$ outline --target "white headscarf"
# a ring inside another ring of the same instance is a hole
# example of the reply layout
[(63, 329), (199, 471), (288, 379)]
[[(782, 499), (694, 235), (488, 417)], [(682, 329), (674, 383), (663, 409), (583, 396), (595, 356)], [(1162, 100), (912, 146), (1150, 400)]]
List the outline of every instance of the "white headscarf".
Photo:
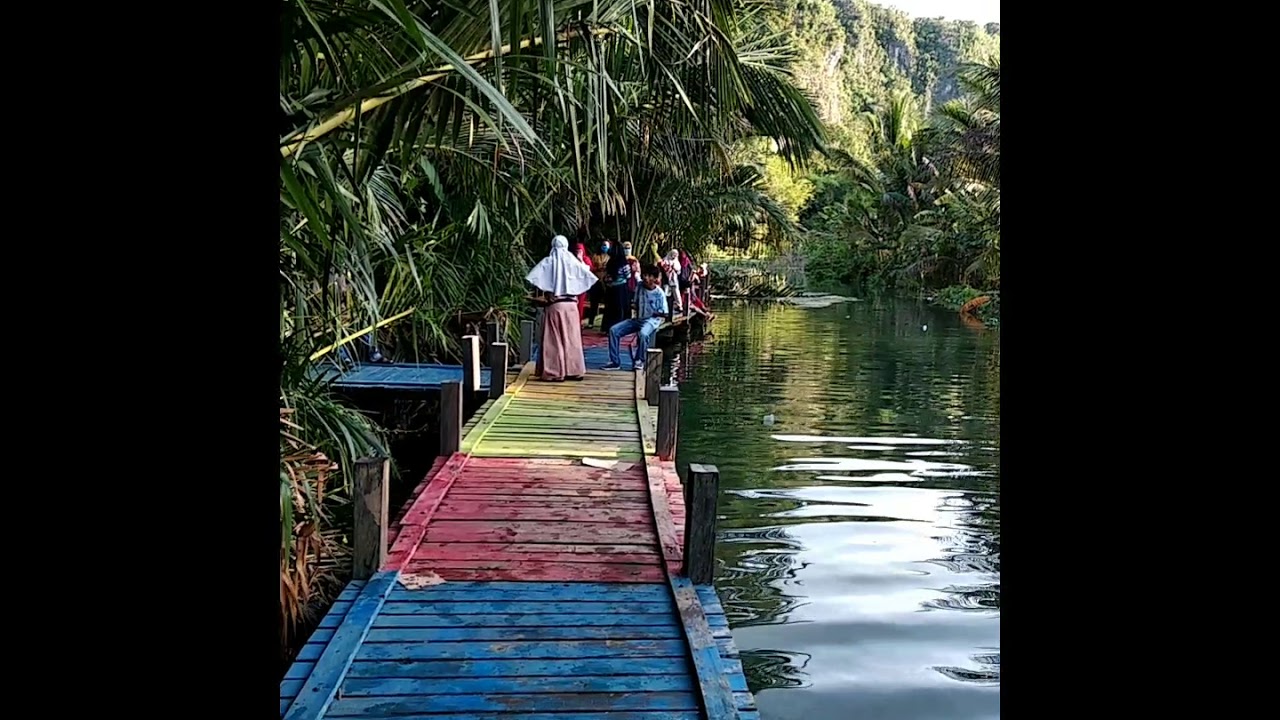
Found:
[(550, 254), (539, 262), (525, 277), (529, 282), (539, 289), (557, 296), (576, 296), (586, 292), (591, 286), (597, 282), (597, 278), (582, 261), (569, 252), (567, 238), (558, 234), (553, 240)]

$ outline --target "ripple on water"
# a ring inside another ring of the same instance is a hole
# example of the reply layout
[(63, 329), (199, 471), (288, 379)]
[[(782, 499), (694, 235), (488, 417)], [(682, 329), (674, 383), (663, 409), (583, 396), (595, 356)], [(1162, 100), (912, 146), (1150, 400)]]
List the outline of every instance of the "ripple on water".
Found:
[(717, 585), (764, 720), (843, 720), (848, 717), (882, 717), (897, 720), (973, 720), (999, 717), (999, 378), (998, 333), (973, 333), (953, 317), (918, 305), (868, 302), (839, 312), (753, 307), (717, 308), (716, 339), (686, 352), (678, 362), (683, 375), (680, 461), (716, 464), (723, 478)]

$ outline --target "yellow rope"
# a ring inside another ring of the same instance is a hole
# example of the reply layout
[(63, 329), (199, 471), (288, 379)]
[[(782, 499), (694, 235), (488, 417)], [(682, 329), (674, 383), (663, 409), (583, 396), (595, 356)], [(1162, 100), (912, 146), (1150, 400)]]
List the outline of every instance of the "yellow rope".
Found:
[(341, 340), (314, 353), (310, 356), (310, 360), (314, 361), (338, 347), (354, 340), (370, 332), (413, 313), (415, 308), (412, 308), (394, 316), (381, 321), (372, 326), (359, 331), (346, 337)]

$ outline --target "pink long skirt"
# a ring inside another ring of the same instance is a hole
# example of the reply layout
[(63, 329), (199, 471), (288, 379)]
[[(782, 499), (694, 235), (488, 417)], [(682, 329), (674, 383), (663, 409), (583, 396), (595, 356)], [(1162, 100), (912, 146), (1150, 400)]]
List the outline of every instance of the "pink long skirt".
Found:
[(576, 302), (558, 302), (546, 307), (541, 349), (542, 367), (542, 380), (549, 381), (561, 380), (569, 377), (580, 377), (585, 375), (586, 370), (581, 335), (581, 326)]

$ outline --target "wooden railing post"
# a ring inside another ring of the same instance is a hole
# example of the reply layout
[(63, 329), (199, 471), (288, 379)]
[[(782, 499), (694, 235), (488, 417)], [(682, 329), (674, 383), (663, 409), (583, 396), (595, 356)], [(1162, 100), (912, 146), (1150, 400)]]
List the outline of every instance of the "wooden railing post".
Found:
[(389, 482), (390, 460), (385, 458), (365, 458), (357, 460), (355, 468), (353, 506), (353, 559), (352, 578), (358, 580), (367, 580), (381, 568), (387, 557), (387, 532), (389, 524)]
[(462, 382), (450, 380), (442, 383), (440, 392), (439, 449), (439, 455), (448, 457), (459, 451), (461, 442), (461, 429), (463, 422)]
[(542, 346), (542, 342), (545, 325), (545, 312), (544, 308), (538, 307), (536, 315), (536, 319), (534, 333), (537, 358), (535, 369), (534, 376), (540, 378), (543, 372), (544, 366), (543, 360), (544, 354), (544, 349)]
[(532, 359), (534, 324), (533, 320), (522, 320), (520, 326), (521, 335), (518, 353), (518, 362), (521, 368)]
[[(492, 356), (491, 354), (493, 345), (497, 343), (501, 337), (500, 333), (501, 329), (497, 320), (491, 320), (486, 323), (485, 338), (485, 349), (488, 356), (486, 358), (488, 361)], [(492, 369), (492, 364), (489, 365)]]
[(474, 393), (479, 391), (480, 385), (480, 339), (478, 335), (467, 335), (462, 337), (463, 386), (468, 393)]
[(660, 460), (671, 460), (675, 457), (677, 442), (677, 434), (679, 419), (679, 390), (676, 385), (661, 387), (659, 395), (656, 443), (656, 453)]
[(490, 377), (489, 398), (494, 399), (500, 398), (505, 392), (508, 359), (507, 352), (507, 345), (503, 343), (494, 343), (490, 348)]
[(717, 506), (719, 491), (719, 475), (717, 467), (713, 465), (690, 464), (685, 485), (686, 489), (686, 507), (683, 556), (683, 571), (694, 585), (711, 584), (714, 578), (715, 549), (718, 517)]
[(659, 390), (661, 386), (661, 375), (663, 359), (663, 350), (649, 347), (646, 354), (645, 375), (645, 397), (649, 407), (658, 406)]

